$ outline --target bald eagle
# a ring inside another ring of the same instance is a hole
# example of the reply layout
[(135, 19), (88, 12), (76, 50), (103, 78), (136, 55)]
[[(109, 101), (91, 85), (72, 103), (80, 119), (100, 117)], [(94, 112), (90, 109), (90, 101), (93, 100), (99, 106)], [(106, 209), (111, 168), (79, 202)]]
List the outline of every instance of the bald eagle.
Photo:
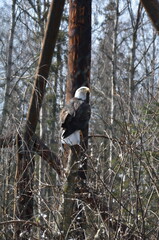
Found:
[(81, 87), (76, 90), (76, 91), (74, 96), (65, 107), (61, 110), (60, 115), (61, 135), (61, 143), (63, 144), (67, 144), (71, 146), (76, 145), (80, 145), (80, 130), (84, 130), (86, 127), (89, 121), (91, 112), (89, 102), (88, 103), (89, 95), (90, 91), (88, 87)]

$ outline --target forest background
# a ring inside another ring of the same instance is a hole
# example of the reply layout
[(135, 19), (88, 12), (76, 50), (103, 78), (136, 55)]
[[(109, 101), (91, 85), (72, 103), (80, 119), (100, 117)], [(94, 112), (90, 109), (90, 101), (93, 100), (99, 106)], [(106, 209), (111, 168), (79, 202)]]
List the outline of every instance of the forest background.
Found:
[[(87, 191), (93, 200), (78, 197), (69, 201), (76, 202), (78, 210), (68, 219), (69, 227), (65, 227), (66, 215), (65, 202), (69, 205), (64, 195), (65, 191), (64, 187), (67, 177), (65, 166), (61, 165), (63, 177), (57, 177), (59, 172), (56, 167), (52, 167), (39, 156), (34, 156), (34, 173), (30, 181), (32, 182), (33, 208), (34, 213), (32, 217), (19, 219), (16, 207), (19, 196), (15, 194), (17, 175), (17, 138), (11, 136), (20, 136), (24, 129), (31, 97), (35, 74), (41, 49), (41, 44), (44, 34), (50, 4), (48, 0), (35, 1), (29, 0), (25, 1), (13, 0), (7, 2), (3, 1), (0, 6), (1, 11), (0, 44), (0, 142), (1, 149), (0, 164), (0, 239), (74, 239), (124, 239), (159, 239), (159, 210), (158, 206), (159, 198), (159, 150), (158, 146), (159, 124), (159, 60), (158, 56), (159, 52), (158, 35), (140, 1), (124, 0), (104, 0), (92, 2), (92, 22), (91, 79), (90, 83), (91, 93), (90, 101), (92, 112), (89, 128), (87, 159)], [(47, 146), (60, 158), (59, 113), (65, 102), (66, 84), (68, 69), (68, 29), (69, 3), (66, 1), (54, 53), (51, 64), (49, 76), (47, 80), (46, 91), (41, 110), (36, 132)], [(23, 225), (20, 233), (15, 229), (19, 228), (18, 221)]]

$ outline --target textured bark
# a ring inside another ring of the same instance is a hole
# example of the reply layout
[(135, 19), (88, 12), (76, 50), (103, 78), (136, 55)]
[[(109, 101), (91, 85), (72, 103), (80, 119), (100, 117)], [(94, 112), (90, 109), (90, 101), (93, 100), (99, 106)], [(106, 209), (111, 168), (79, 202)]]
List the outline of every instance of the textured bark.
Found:
[[(68, 70), (69, 70), (66, 89), (66, 103), (73, 97), (75, 92), (79, 87), (84, 86), (88, 86), (89, 88), (90, 82), (90, 77), (91, 55), (91, 6), (92, 0), (70, 0), (69, 19), (69, 42), (68, 65)], [(82, 132), (83, 137), (82, 146), (85, 149), (87, 149), (88, 143), (87, 139), (88, 133), (88, 127)], [(85, 160), (82, 165), (84, 165), (79, 173), (82, 178), (86, 178), (85, 174), (87, 167), (87, 161)]]
[[(90, 86), (90, 72), (91, 50), (91, 0), (70, 0), (69, 19), (69, 43), (68, 64), (68, 68), (69, 72), (67, 81), (66, 92), (66, 103), (73, 97), (75, 92), (79, 87), (84, 86)], [(67, 177), (67, 181), (64, 190), (63, 222), (63, 229), (66, 240), (70, 237), (83, 240), (85, 239), (84, 229), (86, 228), (86, 223), (82, 204), (78, 205), (74, 198), (77, 190), (83, 184), (85, 184), (87, 167), (87, 161), (85, 157), (88, 143), (88, 125), (83, 132), (82, 143), (81, 142), (83, 151), (81, 151), (80, 147), (76, 146), (70, 149), (70, 153), (68, 159), (68, 165), (69, 173)], [(78, 168), (80, 164), (82, 167)]]
[(69, 45), (68, 62), (69, 74), (67, 82), (66, 99), (66, 101), (70, 101), (68, 100), (73, 97), (76, 90), (78, 88), (82, 86), (88, 86), (89, 88), (90, 78), (90, 72), (91, 50), (91, 0), (70, 0), (69, 21)]
[(159, 4), (158, 0), (141, 0), (141, 2), (143, 5), (151, 20), (153, 24), (157, 31), (159, 31)]

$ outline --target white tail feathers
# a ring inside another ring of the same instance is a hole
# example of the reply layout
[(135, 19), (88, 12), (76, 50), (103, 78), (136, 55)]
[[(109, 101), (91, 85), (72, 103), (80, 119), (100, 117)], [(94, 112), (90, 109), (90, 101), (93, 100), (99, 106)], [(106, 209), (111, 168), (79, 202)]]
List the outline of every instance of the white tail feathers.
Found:
[[(70, 146), (76, 145), (80, 145), (80, 130), (78, 130), (76, 131), (67, 137), (65, 138), (61, 137), (61, 142), (62, 144), (66, 144)], [(63, 136), (63, 131), (62, 134)]]

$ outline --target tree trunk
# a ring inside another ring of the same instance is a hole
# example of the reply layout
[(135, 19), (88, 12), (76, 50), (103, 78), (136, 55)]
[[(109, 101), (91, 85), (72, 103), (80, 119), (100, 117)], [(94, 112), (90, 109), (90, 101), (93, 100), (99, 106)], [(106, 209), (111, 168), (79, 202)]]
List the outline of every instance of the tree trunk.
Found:
[[(116, 1), (115, 17), (114, 21), (113, 38), (112, 55), (112, 69), (111, 86), (111, 100), (110, 117), (110, 128), (111, 126), (110, 135), (110, 148), (109, 161), (110, 177), (111, 175), (112, 162), (113, 156), (113, 144), (112, 140), (113, 138), (113, 134), (114, 116), (114, 105), (115, 105), (114, 101), (114, 97), (116, 93), (116, 84), (117, 76), (116, 78), (117, 64), (117, 42), (118, 26), (119, 8), (119, 0)], [(110, 178), (111, 180), (111, 177)]]
[[(70, 0), (69, 21), (69, 41), (68, 64), (68, 71), (69, 69), (66, 90), (66, 103), (73, 97), (75, 92), (79, 87), (84, 86), (88, 86), (89, 88), (90, 82), (90, 78), (91, 56), (91, 6), (92, 0), (75, 0), (77, 1)], [(84, 138), (83, 145), (84, 149), (87, 149), (87, 145), (88, 127), (83, 131), (83, 140)], [(86, 161), (83, 164), (83, 170), (85, 171), (87, 167)]]
[[(110, 117), (110, 140), (109, 151), (110, 149), (109, 156), (109, 187), (111, 193), (111, 191), (112, 185), (111, 187), (112, 177), (112, 170), (113, 152), (113, 147), (114, 129), (114, 120), (115, 110), (114, 112), (115, 105), (115, 101), (114, 97), (116, 93), (116, 86), (117, 76), (116, 78), (117, 70), (117, 41), (118, 27), (119, 9), (119, 0), (116, 0), (115, 13), (114, 22), (113, 37), (112, 56), (112, 68), (111, 87), (111, 98)], [(109, 194), (108, 203), (108, 212), (110, 212), (111, 207), (112, 203), (111, 202), (112, 198), (111, 194)], [(111, 239), (110, 230), (110, 228), (108, 228), (108, 239)]]
[[(15, 219), (28, 220), (32, 220), (33, 216), (33, 189), (34, 167), (34, 157), (32, 153), (32, 149), (28, 150), (28, 146), (23, 142), (22, 138), (18, 135), (17, 138), (17, 166), (15, 180), (16, 184), (15, 191), (15, 200), (16, 198), (14, 214)], [(30, 236), (31, 225), (27, 225), (23, 226), (23, 225), (16, 224), (15, 229), (15, 234), (14, 239), (17, 240), (25, 240), (29, 238)]]
[(2, 112), (2, 118), (0, 126), (0, 135), (2, 134), (3, 128), (7, 119), (8, 105), (9, 99), (9, 95), (11, 80), (12, 71), (12, 67), (13, 47), (14, 36), (16, 23), (16, 0), (12, 0), (12, 8), (11, 25), (9, 37), (8, 50), (7, 60), (6, 69), (6, 82), (5, 87), (4, 102)]
[(60, 65), (62, 61), (61, 56), (62, 55), (61, 51), (62, 53), (61, 49), (62, 51), (60, 44), (58, 44), (57, 48), (56, 52), (57, 50), (56, 57), (56, 66), (54, 68), (54, 73), (55, 73), (53, 89), (52, 100), (52, 105), (51, 112), (52, 110), (51, 117), (52, 115), (51, 131), (51, 142), (54, 142), (55, 132), (56, 128), (54, 127), (56, 127), (57, 115), (57, 96), (58, 84), (58, 80), (60, 80), (59, 73), (60, 75)]
[[(38, 174), (38, 185), (37, 202), (37, 211), (40, 224), (42, 224), (40, 219), (41, 219), (42, 214), (41, 203), (42, 205), (41, 201), (44, 195), (44, 191), (46, 191), (42, 189), (42, 182), (44, 182), (44, 176), (45, 166), (45, 162), (44, 162), (42, 157), (39, 157), (39, 161), (35, 165), (38, 171), (37, 176)], [(45, 112), (45, 106), (42, 106), (41, 110), (40, 111), (40, 118), (39, 116), (40, 124), (40, 138), (44, 140), (42, 141), (45, 141), (45, 127), (44, 123), (45, 119), (44, 120)], [(37, 234), (37, 238), (40, 240), (41, 236), (40, 237), (41, 233), (40, 229), (38, 229)]]
[(69, 73), (67, 81), (66, 94), (66, 101), (68, 102), (70, 98), (74, 97), (75, 90), (82, 86), (88, 86), (89, 88), (90, 77), (90, 73), (91, 51), (91, 0), (70, 0), (69, 19), (69, 42), (68, 63)]
[(150, 18), (153, 24), (157, 31), (159, 31), (159, 20), (158, 22), (159, 16), (159, 4), (158, 0), (150, 0), (152, 1), (145, 0), (141, 0), (141, 4), (142, 3)]
[(51, 64), (53, 54), (57, 37), (61, 19), (65, 1), (66, 0), (62, 0), (59, 5), (59, 3), (57, 0), (53, 0), (51, 4), (47, 23), (46, 28), (44, 39), (42, 46), (42, 50), (40, 55), (39, 62), (36, 75), (32, 94), (30, 102), (26, 125), (25, 133), (25, 137), (26, 139), (30, 139), (34, 132), (35, 132), (39, 117), (39, 114), (45, 92), (46, 84)]
[[(22, 220), (31, 220), (33, 217), (33, 182), (34, 162), (32, 153), (34, 149), (34, 142), (32, 138), (35, 132), (39, 117), (39, 113), (42, 103), (45, 91), (47, 77), (48, 77), (50, 67), (55, 45), (59, 28), (65, 0), (61, 0), (60, 5), (58, 0), (53, 0), (51, 5), (45, 34), (37, 71), (35, 79), (34, 86), (28, 112), (25, 130), (24, 134), (24, 138), (21, 144), (20, 149), (22, 149), (22, 152), (20, 151), (17, 157), (17, 171), (16, 178), (17, 188), (16, 192), (17, 194), (17, 198), (15, 210), (15, 217)], [(26, 227), (20, 226), (17, 223), (16, 230), (15, 239), (17, 240), (21, 239), (26, 240), (30, 237), (30, 226)]]
[[(91, 0), (70, 0), (69, 19), (69, 42), (68, 65), (69, 72), (68, 76), (66, 90), (66, 103), (73, 97), (75, 92), (79, 87), (84, 86), (89, 86), (90, 80), (90, 72), (91, 50)], [(79, 147), (76, 146), (70, 149), (68, 168), (69, 168), (69, 173), (67, 177), (67, 181), (64, 190), (63, 222), (63, 227), (65, 239), (69, 239), (71, 237), (84, 240), (85, 238), (84, 228), (86, 228), (86, 224), (85, 219), (83, 212), (83, 208), (82, 204), (77, 204), (77, 201), (75, 201), (75, 195), (79, 188), (81, 188), (82, 184), (85, 184), (86, 178), (87, 165), (87, 161), (85, 157), (85, 152), (88, 145), (87, 141), (88, 133), (88, 126), (83, 132), (83, 136), (82, 147), (85, 151), (81, 152)], [(70, 228), (72, 231), (71, 235), (69, 232)], [(79, 169), (79, 165), (83, 166)]]
[[(136, 50), (137, 33), (139, 28), (140, 21), (141, 15), (141, 5), (139, 2), (137, 14), (136, 21), (134, 24), (134, 26), (132, 25), (133, 30), (132, 43), (131, 53), (130, 60), (130, 64), (129, 79), (129, 83), (128, 104), (128, 121), (130, 124), (133, 120), (133, 111), (134, 113), (133, 107), (133, 103), (135, 87), (134, 80), (135, 68)], [(132, 21), (133, 23), (133, 18)]]

